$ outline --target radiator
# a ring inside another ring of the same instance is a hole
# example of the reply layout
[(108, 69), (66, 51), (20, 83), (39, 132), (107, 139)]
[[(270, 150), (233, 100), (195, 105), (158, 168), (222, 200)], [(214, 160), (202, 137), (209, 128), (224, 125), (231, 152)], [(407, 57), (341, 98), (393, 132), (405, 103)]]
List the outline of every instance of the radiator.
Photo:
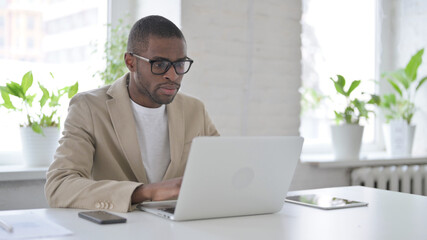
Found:
[(427, 196), (427, 164), (425, 165), (408, 165), (373, 167), (365, 167), (352, 170), (351, 175), (351, 185), (359, 185), (376, 188), (401, 192)]

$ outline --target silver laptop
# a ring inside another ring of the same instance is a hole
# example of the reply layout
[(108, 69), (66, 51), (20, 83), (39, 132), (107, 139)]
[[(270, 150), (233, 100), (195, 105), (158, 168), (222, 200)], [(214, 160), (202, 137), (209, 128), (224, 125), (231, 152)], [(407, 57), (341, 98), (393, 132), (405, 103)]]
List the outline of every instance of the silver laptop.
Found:
[(189, 220), (274, 213), (280, 211), (283, 205), (298, 161), (300, 156), (304, 138), (293, 136), (272, 136), (270, 137), (198, 137), (193, 140), (178, 199), (176, 201), (144, 202), (138, 205), (139, 209), (148, 212), (173, 220)]

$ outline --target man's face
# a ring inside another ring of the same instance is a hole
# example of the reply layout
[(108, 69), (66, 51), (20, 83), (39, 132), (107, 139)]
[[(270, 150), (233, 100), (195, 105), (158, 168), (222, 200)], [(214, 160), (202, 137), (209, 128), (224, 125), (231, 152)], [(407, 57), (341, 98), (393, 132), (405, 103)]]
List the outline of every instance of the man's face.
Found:
[[(173, 66), (171, 66), (167, 72), (161, 75), (156, 75), (151, 72), (151, 64), (134, 56), (127, 54), (126, 61), (130, 58), (134, 67), (131, 71), (131, 79), (129, 85), (129, 90), (132, 100), (145, 107), (154, 108), (160, 107), (163, 104), (167, 104), (172, 102), (180, 87), (183, 75), (177, 75)], [(184, 39), (174, 38), (162, 38), (154, 36), (149, 36), (148, 47), (145, 52), (133, 52), (135, 54), (151, 60), (168, 60), (172, 62), (182, 59), (186, 57), (186, 45)]]

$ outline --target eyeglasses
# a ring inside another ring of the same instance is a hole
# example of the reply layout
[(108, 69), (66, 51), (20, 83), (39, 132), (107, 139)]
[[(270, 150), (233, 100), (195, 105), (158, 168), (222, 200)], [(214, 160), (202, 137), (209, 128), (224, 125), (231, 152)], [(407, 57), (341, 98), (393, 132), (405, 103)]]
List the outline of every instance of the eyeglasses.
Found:
[(151, 64), (151, 72), (156, 75), (161, 75), (167, 72), (170, 68), (172, 66), (174, 67), (176, 74), (181, 75), (182, 75), (188, 72), (193, 62), (193, 60), (187, 57), (183, 59), (173, 62), (170, 61), (165, 59), (153, 60), (148, 59), (133, 53), (129, 53), (129, 54), (147, 62)]

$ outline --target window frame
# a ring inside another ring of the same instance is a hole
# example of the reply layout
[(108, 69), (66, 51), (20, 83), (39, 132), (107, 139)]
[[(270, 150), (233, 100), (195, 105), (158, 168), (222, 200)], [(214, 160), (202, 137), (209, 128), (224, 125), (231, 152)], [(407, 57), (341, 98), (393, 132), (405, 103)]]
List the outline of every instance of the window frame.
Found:
[[(375, 25), (374, 44), (375, 48), (374, 73), (374, 79), (380, 79), (378, 84), (375, 85), (375, 94), (382, 93), (381, 88), (384, 84), (384, 80), (380, 78), (381, 72), (381, 56), (383, 45), (386, 40), (382, 38), (383, 34), (382, 23), (383, 25), (383, 17), (382, 0), (375, 0)], [(364, 155), (376, 152), (384, 152), (385, 148), (382, 129), (383, 117), (380, 111), (379, 112), (377, 106), (375, 109), (375, 117), (370, 117), (368, 121), (373, 121), (374, 133), (374, 137), (373, 142), (365, 143), (362, 142), (361, 151), (361, 158)], [(303, 154), (309, 155), (326, 154), (333, 154), (333, 149), (332, 142), (328, 143), (309, 143), (305, 142), (303, 149)], [(300, 116), (300, 120), (302, 120), (303, 116)], [(304, 82), (304, 79), (301, 78), (301, 81)]]

